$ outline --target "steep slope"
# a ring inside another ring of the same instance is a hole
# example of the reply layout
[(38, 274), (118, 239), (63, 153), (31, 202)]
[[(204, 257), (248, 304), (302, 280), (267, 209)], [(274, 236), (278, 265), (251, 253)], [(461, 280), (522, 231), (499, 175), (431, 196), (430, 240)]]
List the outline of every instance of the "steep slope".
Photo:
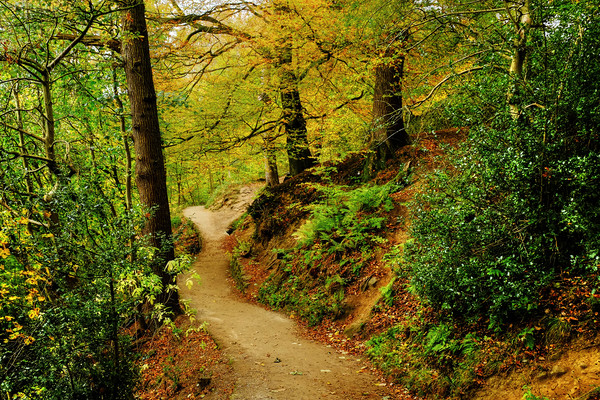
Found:
[[(338, 165), (329, 164), (301, 174), (262, 194), (250, 207), (247, 216), (235, 222), (236, 231), (228, 243), (235, 256), (232, 266), (240, 293), (251, 301), (264, 303), (301, 319), (310, 329), (311, 335), (344, 350), (361, 354), (365, 351), (396, 382), (402, 383), (418, 394), (440, 398), (452, 397), (494, 399), (520, 399), (525, 394), (543, 394), (552, 398), (593, 398), (600, 383), (595, 332), (583, 327), (567, 332), (552, 328), (542, 316), (540, 322), (516, 320), (501, 332), (489, 330), (486, 320), (473, 323), (441, 321), (438, 314), (406, 289), (412, 277), (401, 260), (404, 244), (409, 238), (411, 199), (424, 189), (427, 175), (437, 168), (452, 169), (444, 149), (455, 147), (465, 136), (465, 131), (450, 130), (419, 136), (416, 145), (402, 149), (395, 160), (371, 182), (362, 182), (363, 157), (356, 154)], [(559, 289), (541, 293), (544, 303), (568, 320), (577, 318), (577, 304), (586, 300), (587, 292), (577, 295), (577, 282), (564, 279)], [(576, 337), (583, 341), (578, 344), (573, 341)]]

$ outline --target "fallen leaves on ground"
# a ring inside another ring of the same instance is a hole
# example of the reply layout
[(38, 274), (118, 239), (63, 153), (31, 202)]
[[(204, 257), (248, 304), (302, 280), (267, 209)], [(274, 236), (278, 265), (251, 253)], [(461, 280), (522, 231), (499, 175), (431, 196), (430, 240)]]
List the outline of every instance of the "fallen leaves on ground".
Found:
[(206, 396), (209, 392), (216, 391), (226, 394), (234, 393), (230, 378), (232, 369), (215, 342), (203, 329), (201, 325), (192, 323), (187, 316), (179, 316), (173, 324), (162, 327), (138, 347), (139, 358), (137, 362), (141, 370), (140, 382), (135, 394), (137, 399), (200, 399)]

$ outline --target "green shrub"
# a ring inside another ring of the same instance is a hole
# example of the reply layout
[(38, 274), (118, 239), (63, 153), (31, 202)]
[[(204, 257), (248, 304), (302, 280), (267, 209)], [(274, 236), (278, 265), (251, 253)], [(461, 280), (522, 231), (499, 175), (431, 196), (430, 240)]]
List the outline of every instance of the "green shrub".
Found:
[[(0, 212), (0, 363), (0, 391), (11, 398), (76, 399), (130, 399), (137, 379), (137, 370), (133, 363), (133, 354), (129, 337), (123, 335), (122, 329), (136, 319), (138, 306), (162, 291), (160, 279), (151, 273), (149, 259), (155, 251), (145, 245), (144, 240), (130, 241), (136, 233), (134, 229), (144, 219), (123, 212), (121, 217), (115, 216), (105, 196), (93, 188), (100, 187), (81, 179), (62, 186), (48, 203), (32, 204), (19, 217), (4, 211)], [(52, 211), (60, 217), (57, 224), (48, 222)], [(29, 227), (27, 218), (45, 223)]]
[(525, 400), (550, 400), (549, 398), (544, 396), (542, 397), (536, 395), (532, 393), (531, 389), (529, 387), (525, 386), (523, 389), (527, 390), (526, 391), (523, 395), (522, 399)]
[[(532, 89), (519, 99), (523, 114), (518, 120), (510, 117), (504, 96), (508, 83), (501, 78), (477, 82), (475, 89), (482, 104), (496, 104), (495, 112), (484, 115), (480, 110), (467, 113), (472, 123), (468, 140), (455, 155), (453, 168), (438, 172), (431, 182), (430, 191), (417, 200), (413, 228), (414, 243), (407, 247), (406, 260), (413, 273), (412, 284), (416, 292), (436, 308), (471, 320), (486, 319), (495, 327), (512, 318), (531, 315), (538, 307), (540, 290), (564, 271), (596, 274), (600, 232), (600, 141), (600, 105), (597, 101), (600, 82), (589, 79), (590, 74), (600, 73), (600, 43), (597, 39), (600, 28), (589, 17), (580, 15), (573, 25), (566, 24), (546, 38), (540, 36), (532, 40), (550, 41), (557, 51), (550, 53), (532, 52), (526, 84)], [(551, 70), (566, 72), (556, 80), (545, 79)], [(559, 8), (553, 10), (566, 20), (576, 18)], [(581, 34), (574, 49), (567, 40)], [(572, 31), (583, 23), (585, 30)]]
[(473, 385), (476, 379), (475, 367), (480, 360), (481, 351), (478, 338), (472, 334), (461, 338), (456, 336), (453, 328), (445, 324), (429, 325), (420, 320), (415, 319), (396, 325), (384, 332), (370, 339), (367, 343), (367, 355), (377, 366), (387, 373), (392, 374), (399, 383), (416, 394), (422, 395), (434, 393), (449, 395), (461, 393), (467, 388)]
[(342, 304), (344, 297), (344, 293), (340, 290), (336, 291), (332, 294), (324, 287), (318, 287), (312, 290), (308, 290), (308, 284), (298, 277), (290, 276), (283, 282), (278, 281), (275, 276), (271, 276), (259, 289), (258, 297), (259, 301), (269, 305), (275, 309), (285, 309), (293, 312), (301, 318), (307, 321), (310, 326), (314, 326), (318, 324), (326, 317), (338, 316), (343, 310)]
[(389, 196), (390, 192), (398, 187), (392, 184), (380, 186), (364, 186), (350, 191), (346, 187), (334, 186), (315, 186), (324, 196), (323, 200), (310, 206), (311, 214), (309, 221), (302, 226), (295, 235), (299, 240), (300, 246), (308, 246), (319, 240), (327, 246), (329, 252), (342, 252), (348, 249), (353, 249), (377, 239), (372, 233), (382, 228), (382, 225), (386, 219), (381, 212), (388, 212), (394, 207)]

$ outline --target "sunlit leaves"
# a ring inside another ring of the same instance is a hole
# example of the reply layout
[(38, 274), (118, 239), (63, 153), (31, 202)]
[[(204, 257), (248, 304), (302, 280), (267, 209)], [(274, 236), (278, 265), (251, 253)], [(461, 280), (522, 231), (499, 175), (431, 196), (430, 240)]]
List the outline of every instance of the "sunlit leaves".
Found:
[(2, 249), (2, 256), (0, 260), (0, 308), (0, 340), (3, 345), (10, 346), (29, 345), (35, 341), (33, 333), (29, 328), (32, 322), (40, 318), (40, 307), (46, 300), (44, 293), (48, 280), (47, 272), (42, 270), (40, 263), (30, 256), (37, 253), (31, 235), (27, 232), (25, 224), (21, 223), (23, 218), (15, 217), (4, 211), (0, 216), (2, 224), (0, 232), (0, 245)]

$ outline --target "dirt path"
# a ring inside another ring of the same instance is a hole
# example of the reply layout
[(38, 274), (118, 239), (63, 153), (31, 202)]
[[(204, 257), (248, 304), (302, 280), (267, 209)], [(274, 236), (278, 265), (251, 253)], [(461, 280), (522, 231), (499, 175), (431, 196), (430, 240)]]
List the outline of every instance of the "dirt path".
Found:
[[(388, 392), (369, 371), (364, 363), (352, 356), (339, 353), (333, 349), (299, 336), (294, 322), (281, 314), (269, 311), (257, 306), (240, 301), (232, 292), (228, 269), (228, 256), (221, 248), (222, 239), (226, 236), (226, 228), (243, 210), (245, 205), (243, 199), (218, 211), (211, 211), (201, 207), (191, 207), (184, 210), (184, 215), (196, 223), (202, 231), (204, 241), (203, 250), (192, 269), (201, 276), (201, 284), (194, 284), (190, 290), (181, 281), (182, 296), (190, 301), (190, 306), (198, 311), (198, 320), (209, 322), (209, 331), (231, 360), (235, 375), (235, 390), (231, 399), (242, 400), (267, 399), (305, 400), (312, 399), (392, 399)], [(222, 393), (213, 392), (207, 398), (220, 400), (228, 398)]]

